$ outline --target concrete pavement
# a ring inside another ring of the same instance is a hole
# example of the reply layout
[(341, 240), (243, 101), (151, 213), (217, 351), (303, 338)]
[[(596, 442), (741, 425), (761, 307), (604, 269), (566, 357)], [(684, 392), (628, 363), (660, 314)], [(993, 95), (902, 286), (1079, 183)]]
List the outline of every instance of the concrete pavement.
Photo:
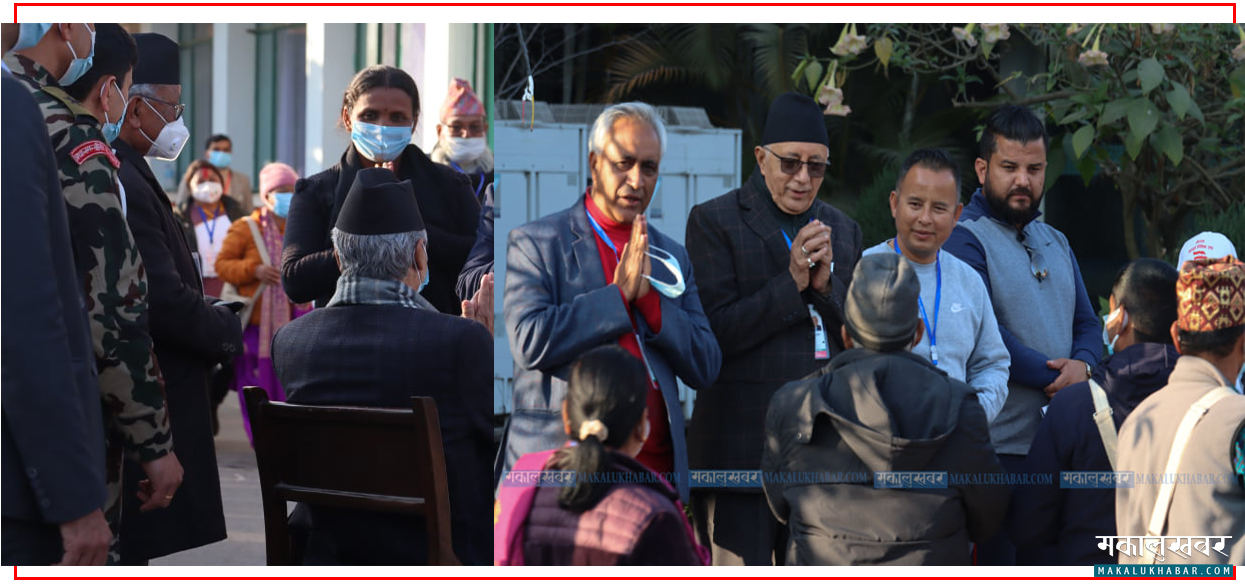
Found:
[(238, 395), (230, 391), (219, 411), (221, 430), (216, 439), (217, 457), (228, 536), (226, 540), (150, 561), (152, 566), (215, 565), (264, 565), (266, 561), (262, 503), (256, 460), (243, 428)]

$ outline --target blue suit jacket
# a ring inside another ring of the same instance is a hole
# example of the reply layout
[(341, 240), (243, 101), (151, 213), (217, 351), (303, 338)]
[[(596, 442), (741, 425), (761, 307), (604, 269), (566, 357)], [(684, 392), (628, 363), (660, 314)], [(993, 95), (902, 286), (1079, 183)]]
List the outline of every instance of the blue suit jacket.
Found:
[[(27, 87), (7, 73), (3, 75), (4, 120), (3, 141), (3, 173), (4, 211), (0, 246), (6, 283), (3, 296), (2, 425), (3, 517), (56, 524), (79, 518), (105, 505), (105, 463), (103, 422), (95, 361), (80, 281), (74, 264), (65, 203), (61, 193), (57, 168), (44, 120)], [(44, 562), (40, 559), (4, 556), (5, 562)], [(59, 561), (59, 549), (52, 552)]]
[[(582, 197), (575, 206), (516, 228), (509, 232), (504, 300), (505, 324), (514, 361), (514, 406), (495, 466), (496, 483), (522, 454), (560, 447), (567, 439), (561, 417), (561, 404), (565, 396), (570, 367), (581, 354), (601, 345), (617, 343), (619, 338), (633, 329), (618, 286), (607, 284), (594, 235)], [(662, 319), (660, 333), (654, 334), (642, 319), (637, 320), (645, 352), (665, 399), (671, 431), (678, 491), (685, 502), (688, 498), (685, 423), (679, 402), (676, 376), (695, 389), (712, 385), (721, 366), (721, 353), (701, 304), (688, 255), (684, 247), (649, 225), (650, 243), (671, 253), (677, 258), (687, 288), (676, 301), (660, 296)]]

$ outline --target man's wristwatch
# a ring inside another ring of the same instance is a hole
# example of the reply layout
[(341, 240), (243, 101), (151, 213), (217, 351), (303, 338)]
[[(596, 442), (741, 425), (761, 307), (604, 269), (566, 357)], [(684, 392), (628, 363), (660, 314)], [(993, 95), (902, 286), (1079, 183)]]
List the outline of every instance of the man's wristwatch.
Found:
[(1086, 366), (1086, 370), (1087, 380), (1092, 378), (1092, 368), (1088, 362), (1084, 362)]

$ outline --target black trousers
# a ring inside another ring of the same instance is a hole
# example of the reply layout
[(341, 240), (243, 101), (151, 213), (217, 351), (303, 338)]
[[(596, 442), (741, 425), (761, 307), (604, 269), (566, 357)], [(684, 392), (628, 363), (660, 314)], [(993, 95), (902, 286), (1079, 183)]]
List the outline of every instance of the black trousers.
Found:
[(702, 545), (711, 549), (713, 566), (767, 566), (784, 565), (788, 536), (787, 526), (779, 522), (770, 509), (764, 494), (760, 492), (752, 493), (723, 490), (692, 490), (691, 495), (692, 514), (698, 539)]
[(59, 562), (63, 556), (63, 545), (58, 526), (54, 524), (8, 518), (3, 518), (0, 524), (0, 555), (4, 566), (18, 566), (49, 565)]

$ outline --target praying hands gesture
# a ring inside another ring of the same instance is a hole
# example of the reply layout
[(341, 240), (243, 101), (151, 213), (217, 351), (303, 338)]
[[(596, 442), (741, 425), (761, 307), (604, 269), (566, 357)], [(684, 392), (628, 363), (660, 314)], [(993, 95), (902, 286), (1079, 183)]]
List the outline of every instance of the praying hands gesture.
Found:
[(494, 335), (494, 275), (491, 271), (482, 277), (480, 287), (470, 300), (462, 301), (462, 317), (474, 320), (484, 325), (488, 330), (490, 335)]
[(831, 243), (831, 228), (815, 219), (798, 232), (791, 245), (789, 270), (801, 293), (812, 285), (815, 291), (823, 295), (830, 293), (830, 264), (834, 258)]
[(651, 263), (648, 253), (648, 244), (647, 221), (645, 216), (641, 214), (636, 217), (632, 224), (632, 229), (629, 242), (623, 247), (620, 259), (614, 274), (614, 283), (620, 288), (625, 299), (628, 304), (648, 293), (650, 289), (650, 283), (644, 276), (651, 274)]

